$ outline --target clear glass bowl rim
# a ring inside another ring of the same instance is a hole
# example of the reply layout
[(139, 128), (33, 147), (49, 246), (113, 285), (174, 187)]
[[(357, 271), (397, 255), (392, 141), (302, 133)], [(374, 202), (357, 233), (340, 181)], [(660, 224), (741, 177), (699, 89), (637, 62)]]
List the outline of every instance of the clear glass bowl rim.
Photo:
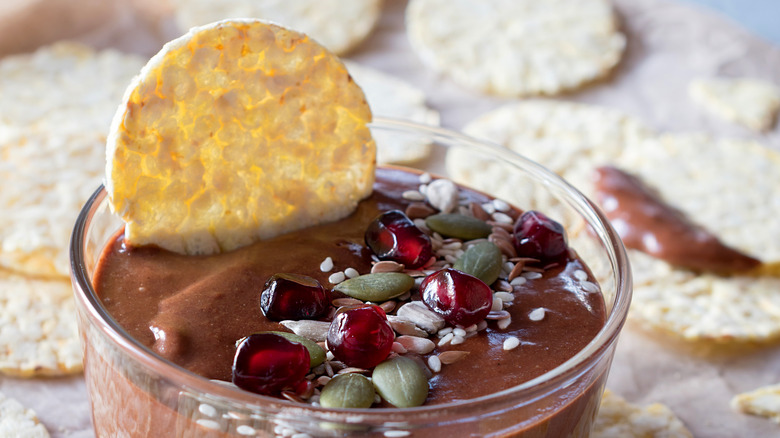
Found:
[(586, 347), (561, 365), (525, 383), (474, 399), (412, 408), (333, 409), (314, 406), (305, 406), (284, 400), (254, 394), (204, 378), (160, 357), (128, 335), (103, 307), (90, 281), (85, 262), (83, 243), (92, 217), (104, 200), (107, 194), (103, 185), (97, 189), (83, 207), (75, 224), (70, 244), (71, 278), (77, 288), (76, 297), (87, 310), (91, 321), (122, 350), (140, 363), (182, 388), (260, 410), (280, 410), (292, 408), (320, 418), (332, 420), (334, 414), (360, 415), (369, 420), (381, 420), (397, 414), (409, 419), (435, 419), (444, 414), (473, 413), (511, 402), (515, 404), (520, 400), (532, 400), (578, 376), (580, 372), (595, 364), (616, 341), (627, 315), (632, 293), (632, 280), (629, 262), (622, 242), (602, 211), (580, 192), (557, 175), (539, 164), (501, 146), (444, 128), (434, 127), (398, 119), (375, 117), (370, 126), (382, 130), (424, 135), (429, 139), (450, 145), (466, 145), (491, 154), (517, 166), (546, 185), (564, 192), (570, 205), (587, 220), (607, 250), (615, 279), (616, 296), (605, 325)]

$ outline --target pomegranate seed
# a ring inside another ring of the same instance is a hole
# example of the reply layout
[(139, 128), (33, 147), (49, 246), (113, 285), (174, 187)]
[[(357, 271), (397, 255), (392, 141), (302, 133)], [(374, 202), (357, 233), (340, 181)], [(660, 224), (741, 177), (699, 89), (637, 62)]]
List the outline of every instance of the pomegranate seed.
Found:
[(387, 358), (392, 348), (394, 337), (394, 333), (385, 313), (380, 307), (373, 305), (365, 305), (344, 310), (338, 313), (331, 324), (327, 336), (327, 346), (336, 358), (349, 366), (368, 369), (374, 367)]
[(295, 274), (275, 274), (266, 282), (260, 298), (260, 307), (266, 317), (273, 320), (285, 320), (316, 319), (325, 315), (328, 311), (329, 301), (327, 293), (317, 280), (307, 276)]
[(514, 243), (518, 256), (535, 258), (544, 263), (557, 260), (567, 254), (567, 237), (563, 226), (540, 212), (532, 211), (527, 211), (519, 217), (514, 226)]
[(251, 334), (239, 344), (234, 358), (232, 382), (239, 387), (248, 391), (266, 395), (274, 395), (289, 387), (297, 387), (300, 381), (304, 379), (309, 370), (310, 358), (308, 351), (302, 344), (290, 341), (281, 336), (270, 333)]
[(365, 242), (378, 258), (382, 260), (389, 260), (404, 264), (409, 269), (420, 268), (428, 262), (433, 254), (431, 239), (418, 228), (414, 224), (404, 213), (398, 210), (391, 210), (380, 215), (372, 221), (365, 233)]
[(465, 327), (478, 323), (483, 320), (491, 310), (493, 297), (492, 290), (484, 282), (473, 276), (451, 268), (446, 268), (429, 275), (422, 282), (420, 288), (424, 303), (432, 310), (440, 315), (449, 323)]

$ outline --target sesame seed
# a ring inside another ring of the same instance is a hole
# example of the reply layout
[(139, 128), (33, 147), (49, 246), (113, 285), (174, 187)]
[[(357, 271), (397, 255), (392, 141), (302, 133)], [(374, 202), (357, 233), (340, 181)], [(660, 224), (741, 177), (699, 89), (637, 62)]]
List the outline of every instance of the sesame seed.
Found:
[(512, 336), (505, 339), (503, 343), (503, 349), (508, 351), (513, 349), (520, 345), (520, 340), (516, 337)]
[(507, 328), (511, 323), (511, 317), (503, 319), (502, 319), (497, 322), (497, 325), (499, 329), (503, 330)]
[(408, 351), (403, 345), (398, 342), (394, 342), (392, 345), (392, 351), (399, 354), (404, 354), (408, 352)]
[(580, 283), (582, 287), (586, 292), (593, 293), (595, 293), (599, 291), (599, 287), (595, 283), (588, 281), (584, 281)]
[(346, 276), (344, 272), (340, 271), (330, 275), (328, 278), (329, 283), (333, 284), (337, 284), (343, 282), (346, 278)]
[(496, 211), (503, 212), (508, 212), (511, 208), (508, 203), (502, 200), (498, 199), (493, 199), (492, 204)]
[(215, 421), (206, 419), (200, 419), (196, 421), (196, 423), (201, 426), (209, 429), (218, 430), (220, 429), (220, 424)]
[(355, 269), (351, 267), (345, 270), (344, 273), (347, 278), (354, 278), (360, 276), (360, 273)]
[(421, 184), (418, 188), (418, 190), (421, 194), (426, 195), (427, 195), (428, 184)]
[(545, 316), (546, 311), (545, 308), (539, 307), (541, 308), (537, 308), (530, 312), (528, 316), (530, 320), (535, 321), (541, 321)]
[(483, 209), (487, 214), (491, 215), (495, 213), (496, 211), (495, 206), (491, 203), (493, 202), (489, 202), (481, 205)]
[(240, 425), (236, 428), (236, 432), (241, 435), (249, 436), (253, 436), (257, 434), (256, 433), (255, 429), (250, 426), (246, 425)]
[(432, 179), (430, 173), (425, 172), (427, 173), (422, 173), (419, 177), (419, 182), (425, 184), (430, 183)]
[(441, 249), (455, 250), (460, 249), (463, 245), (463, 243), (459, 241), (455, 241), (453, 242), (449, 242), (443, 245)]
[(444, 258), (448, 263), (450, 263), (454, 264), (457, 260), (458, 258), (453, 255), (445, 255)]
[(440, 329), (437, 333), (437, 334), (439, 337), (443, 337), (449, 334), (453, 331), (453, 328), (451, 327), (447, 327)]
[(297, 433), (291, 436), (293, 437), (290, 438), (312, 438), (309, 434), (303, 433)]
[(576, 279), (580, 281), (584, 281), (588, 279), (588, 276), (586, 272), (582, 270), (575, 270), (573, 273), (573, 275)]
[(414, 201), (421, 201), (425, 200), (425, 195), (424, 195), (418, 191), (414, 190), (407, 190), (402, 193), (402, 198), (407, 200)]
[(510, 285), (515, 286), (520, 286), (526, 283), (527, 281), (527, 279), (525, 277), (521, 276), (519, 276), (510, 281)]
[(439, 344), (436, 345), (441, 346), (445, 345), (451, 341), (454, 337), (453, 333), (449, 333), (443, 337), (438, 343)]
[(388, 431), (384, 432), (384, 436), (388, 438), (399, 438), (406, 437), (410, 435), (410, 432), (406, 431), (396, 430), (392, 430), (394, 431)]
[(428, 359), (428, 365), (431, 370), (432, 371), (436, 373), (440, 372), (441, 370), (441, 362), (438, 356), (430, 356)]
[(450, 343), (451, 345), (455, 345), (462, 344), (465, 340), (464, 336), (454, 335)]
[(510, 272), (514, 269), (515, 265), (514, 263), (508, 261), (504, 263), (502, 267), (505, 271)]
[(503, 299), (499, 298), (494, 295), (492, 304), (491, 311), (498, 311), (503, 309)]
[(514, 300), (514, 296), (512, 293), (500, 291), (494, 293), (494, 301), (495, 299), (499, 299), (505, 302), (511, 302)]
[(477, 331), (481, 331), (487, 328), (488, 324), (486, 320), (481, 320), (477, 325)]
[(473, 324), (465, 328), (465, 331), (468, 333), (476, 332), (478, 329), (478, 328), (477, 324)]
[(210, 417), (215, 417), (217, 414), (217, 410), (213, 406), (206, 404), (200, 404), (198, 408), (199, 412), (204, 415)]
[(456, 336), (460, 336), (462, 337), (466, 335), (466, 331), (462, 328), (458, 328), (460, 327), (453, 329), (453, 331), (452, 333)]
[(326, 355), (326, 359), (329, 361), (334, 360), (335, 358), (335, 357), (331, 351), (328, 351)]
[(542, 278), (544, 276), (540, 273), (536, 272), (525, 272), (521, 274), (521, 276), (529, 280), (533, 280)]
[(320, 268), (321, 272), (327, 272), (331, 271), (334, 267), (334, 265), (333, 261), (331, 257), (326, 257), (320, 265)]
[(491, 215), (491, 216), (494, 221), (500, 223), (507, 224), (511, 224), (514, 222), (512, 218), (508, 215), (504, 213), (500, 212), (496, 212)]

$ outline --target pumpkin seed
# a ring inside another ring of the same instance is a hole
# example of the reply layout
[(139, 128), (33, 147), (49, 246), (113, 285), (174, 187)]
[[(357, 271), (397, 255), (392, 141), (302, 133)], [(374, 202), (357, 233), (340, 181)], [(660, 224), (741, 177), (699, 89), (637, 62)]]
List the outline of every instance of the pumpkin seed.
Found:
[(453, 266), (453, 268), (474, 276), (478, 278), (489, 285), (496, 281), (501, 271), (502, 265), (502, 255), (500, 249), (493, 243), (488, 241), (484, 241), (469, 247), (461, 257), (457, 259)]
[(310, 368), (316, 367), (324, 362), (326, 358), (326, 354), (323, 348), (321, 347), (315, 342), (309, 339), (293, 333), (278, 331), (270, 331), (264, 333), (272, 333), (283, 337), (293, 342), (301, 343), (308, 350), (310, 358)]
[(460, 214), (453, 214), (442, 213), (430, 216), (425, 219), (426, 226), (432, 230), (445, 236), (458, 238), (465, 240), (469, 240), (487, 237), (491, 232), (492, 227), (485, 222), (477, 218)]
[(360, 374), (354, 373), (337, 375), (326, 384), (323, 388), (320, 395), (320, 403), (323, 407), (330, 408), (368, 408), (374, 403), (375, 393), (374, 387), (369, 379)]
[(406, 274), (397, 272), (385, 272), (362, 275), (342, 282), (337, 285), (334, 290), (363, 301), (382, 302), (403, 294), (414, 286), (414, 279), (410, 276)]
[(428, 381), (421, 367), (413, 360), (403, 356), (397, 356), (381, 363), (375, 368), (372, 377), (373, 384), (380, 396), (395, 407), (404, 408), (420, 406), (425, 402), (429, 390)]

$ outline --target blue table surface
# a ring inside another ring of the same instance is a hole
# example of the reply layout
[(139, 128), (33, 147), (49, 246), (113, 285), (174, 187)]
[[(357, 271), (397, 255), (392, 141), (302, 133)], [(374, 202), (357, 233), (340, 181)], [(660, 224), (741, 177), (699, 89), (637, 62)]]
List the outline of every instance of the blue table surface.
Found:
[(717, 11), (735, 21), (759, 36), (777, 45), (780, 45), (780, 0), (680, 0), (684, 2), (702, 5), (711, 9)]

